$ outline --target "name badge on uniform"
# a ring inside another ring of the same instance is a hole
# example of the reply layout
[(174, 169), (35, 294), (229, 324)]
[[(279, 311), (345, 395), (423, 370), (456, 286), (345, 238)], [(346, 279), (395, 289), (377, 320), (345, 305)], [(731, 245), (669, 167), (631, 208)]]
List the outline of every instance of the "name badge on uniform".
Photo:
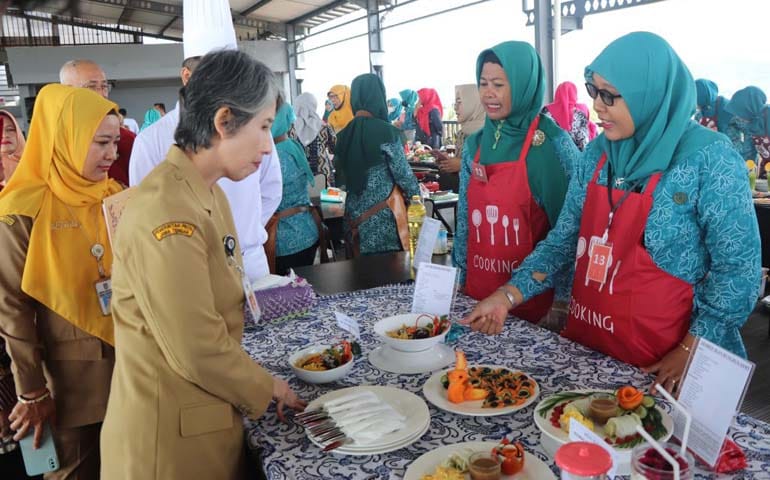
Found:
[(488, 183), (488, 178), (485, 166), (477, 162), (472, 164), (472, 177), (475, 179), (484, 183)]
[(249, 279), (242, 267), (237, 262), (234, 257), (236, 245), (236, 239), (231, 235), (226, 235), (223, 240), (224, 249), (229, 263), (231, 263), (240, 275), (244, 294), (245, 303), (256, 324), (261, 317), (261, 311)]
[(612, 256), (612, 243), (595, 243), (591, 249), (590, 254), (590, 258), (586, 273), (586, 279), (594, 281), (603, 284), (606, 282), (608, 272)]
[(95, 288), (100, 307), (103, 315), (105, 316), (110, 315), (111, 311), (111, 305), (110, 307), (112, 293), (111, 284), (111, 279), (107, 278), (95, 283)]

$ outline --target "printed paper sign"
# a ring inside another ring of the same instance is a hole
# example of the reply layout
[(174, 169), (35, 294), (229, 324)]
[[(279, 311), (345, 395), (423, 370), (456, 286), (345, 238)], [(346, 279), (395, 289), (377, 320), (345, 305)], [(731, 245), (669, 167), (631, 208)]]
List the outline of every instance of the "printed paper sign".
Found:
[[(756, 364), (739, 357), (706, 340), (701, 338), (693, 352), (678, 400), (692, 414), (692, 423), (687, 447), (713, 467), (716, 463), (721, 449), (734, 416), (739, 410)], [(685, 422), (684, 416), (675, 411), (673, 415), (675, 422), (675, 435), (681, 440)]]
[(456, 290), (457, 268), (427, 263), (422, 263), (419, 267), (415, 284), (413, 301), (411, 313), (422, 313), (439, 316), (448, 315), (451, 310)]
[(356, 339), (356, 340), (360, 340), (360, 328), (359, 324), (357, 320), (344, 314), (339, 312), (334, 313), (336, 319), (337, 325), (344, 330), (352, 334)]
[(439, 232), (441, 226), (441, 222), (432, 218), (425, 217), (420, 232), (418, 242), (415, 251), (413, 264), (416, 270), (422, 262), (431, 263), (433, 251), (437, 241)]

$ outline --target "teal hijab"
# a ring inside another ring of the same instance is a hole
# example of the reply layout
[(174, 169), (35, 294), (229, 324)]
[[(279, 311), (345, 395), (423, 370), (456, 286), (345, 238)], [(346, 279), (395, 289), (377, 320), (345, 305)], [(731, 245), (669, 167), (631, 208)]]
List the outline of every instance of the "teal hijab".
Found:
[(403, 107), (401, 101), (396, 98), (392, 98), (387, 100), (388, 110), (388, 121), (392, 122), (398, 119), (403, 111)]
[(765, 93), (757, 87), (750, 86), (738, 91), (734, 94), (730, 103), (727, 108), (729, 112), (747, 122), (746, 131), (752, 135), (761, 135), (765, 128), (765, 120), (762, 111), (767, 100)]
[[(296, 139), (288, 138), (276, 144), (276, 148), (279, 154), (279, 158), (283, 158), (290, 157), (294, 162), (298, 170), (304, 174), (309, 185), (313, 185), (314, 181), (312, 170), (311, 170), (303, 147)], [(274, 139), (286, 135), (296, 120), (296, 116), (292, 107), (289, 103), (283, 103), (276, 113), (274, 122), (271, 128), (271, 133)]]
[[(527, 133), (531, 123), (543, 108), (545, 85), (544, 70), (539, 56), (533, 47), (526, 42), (508, 41), (481, 52), (477, 59), (476, 68), (477, 85), (479, 85), (485, 57), (491, 52), (497, 57), (507, 77), (511, 90), (511, 113), (507, 118), (500, 120), (492, 120), (487, 117), (481, 130), (467, 138), (466, 145), (474, 153), (480, 145), (480, 162), (485, 165), (518, 160)], [(529, 155), (539, 155), (543, 149), (531, 149)], [(548, 120), (541, 118), (539, 129), (543, 129)], [(499, 139), (495, 138), (499, 131)]]
[(403, 102), (402, 106), (406, 109), (406, 118), (414, 118), (414, 110), (419, 99), (417, 92), (410, 89), (406, 89), (399, 92), (399, 94)]
[(697, 97), (696, 103), (703, 117), (717, 117), (717, 129), (721, 132), (725, 132), (729, 123), (732, 118), (732, 114), (728, 112), (726, 108), (730, 100), (718, 95), (718, 87), (716, 83), (707, 79), (697, 79), (695, 82)]
[(586, 81), (593, 82), (594, 72), (603, 77), (618, 90), (629, 110), (636, 129), (632, 137), (610, 142), (603, 133), (597, 138), (607, 155), (615, 177), (628, 181), (644, 180), (654, 173), (666, 171), (675, 157), (684, 156), (715, 140), (715, 133), (692, 122), (691, 117), (696, 105), (696, 90), (694, 81), (688, 69), (668, 43), (663, 38), (648, 32), (635, 32), (623, 36), (609, 44), (585, 70)]
[(159, 111), (154, 108), (150, 108), (145, 114), (143, 123), (140, 129), (140, 131), (145, 129), (157, 121), (162, 117)]
[(338, 182), (346, 185), (348, 191), (357, 194), (362, 192), (366, 184), (367, 173), (370, 168), (381, 164), (385, 161), (381, 148), (386, 143), (401, 143), (401, 135), (399, 130), (389, 123), (385, 87), (380, 78), (373, 74), (364, 74), (355, 78), (351, 85), (351, 104), (355, 117), (337, 136), (334, 161), (338, 174)]

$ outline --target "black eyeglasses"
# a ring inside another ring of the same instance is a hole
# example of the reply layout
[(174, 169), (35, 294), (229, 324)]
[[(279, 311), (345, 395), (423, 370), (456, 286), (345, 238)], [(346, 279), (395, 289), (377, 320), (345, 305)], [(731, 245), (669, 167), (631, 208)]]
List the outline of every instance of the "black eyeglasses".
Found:
[(616, 95), (607, 90), (603, 89), (599, 89), (594, 85), (590, 83), (586, 82), (585, 84), (588, 94), (592, 99), (596, 99), (598, 95), (606, 106), (613, 106), (616, 98), (621, 98), (623, 95)]

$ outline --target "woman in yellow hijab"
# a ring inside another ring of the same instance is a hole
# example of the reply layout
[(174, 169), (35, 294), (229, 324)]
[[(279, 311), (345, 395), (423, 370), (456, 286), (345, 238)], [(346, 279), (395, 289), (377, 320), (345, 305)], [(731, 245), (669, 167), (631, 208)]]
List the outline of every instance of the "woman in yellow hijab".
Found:
[(45, 87), (38, 94), (26, 147), (19, 165), (0, 197), (0, 298), (0, 334), (5, 338), (12, 363), (18, 401), (10, 416), (17, 441), (34, 431), (35, 443), (40, 444), (44, 422), (55, 420), (52, 429), (61, 468), (45, 478), (98, 478), (99, 460), (99, 432), (106, 408), (114, 359), (113, 323), (109, 308), (112, 254), (101, 209), (102, 200), (122, 188), (106, 175), (115, 158), (121, 128), (116, 105), (90, 90), (53, 84)]
[(336, 134), (343, 129), (353, 120), (354, 116), (350, 101), (350, 88), (345, 85), (334, 85), (327, 94), (328, 98), (333, 105), (334, 109), (330, 114), (328, 118), (328, 123), (334, 130)]

